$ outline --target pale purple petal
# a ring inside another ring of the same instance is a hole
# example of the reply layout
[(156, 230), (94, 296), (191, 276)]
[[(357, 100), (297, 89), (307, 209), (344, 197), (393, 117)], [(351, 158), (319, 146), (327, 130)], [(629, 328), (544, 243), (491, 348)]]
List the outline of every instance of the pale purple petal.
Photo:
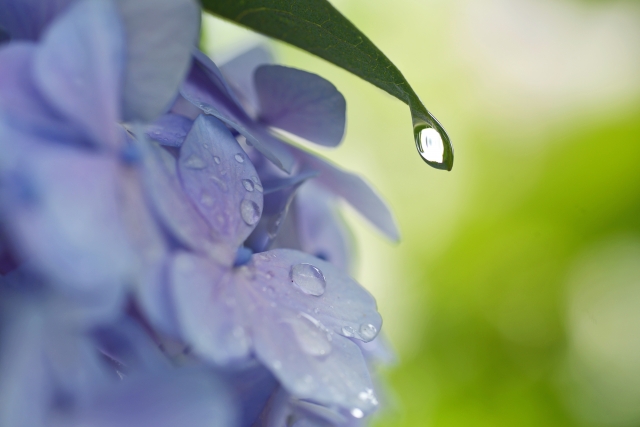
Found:
[(116, 0), (124, 23), (126, 36), (127, 58), (123, 87), (124, 93), (123, 118), (128, 121), (138, 120), (150, 121), (167, 111), (178, 93), (179, 86), (189, 70), (192, 48), (197, 44), (200, 20), (200, 9), (198, 3), (193, 0)]
[(153, 123), (147, 127), (146, 135), (150, 138), (165, 146), (176, 147), (180, 147), (183, 143), (193, 124), (193, 120), (178, 114), (168, 113), (160, 117)]
[[(163, 225), (165, 230), (180, 244), (193, 250), (203, 253), (211, 253), (214, 247), (210, 227), (185, 193), (177, 173), (176, 158), (153, 142), (142, 141), (139, 145), (144, 154), (143, 169), (143, 176), (145, 187), (145, 191), (155, 215)], [(233, 260), (234, 253), (228, 256)]]
[(294, 214), (297, 236), (301, 250), (331, 263), (344, 271), (350, 271), (351, 262), (352, 244), (349, 232), (337, 210), (336, 197), (314, 182), (307, 182), (298, 192), (293, 204)]
[(170, 270), (170, 280), (179, 321), (184, 338), (193, 346), (194, 352), (218, 364), (223, 365), (244, 360), (249, 356), (251, 342), (245, 325), (243, 301), (238, 296), (239, 291), (233, 282), (233, 276), (227, 274), (230, 270), (207, 259), (184, 252), (180, 252), (174, 256)]
[[(220, 364), (230, 363), (248, 356), (252, 347), (256, 355), (272, 372), (289, 392), (301, 398), (349, 409), (355, 407), (366, 413), (374, 409), (375, 403), (360, 398), (362, 392), (372, 388), (365, 360), (359, 348), (349, 337), (371, 341), (381, 326), (381, 319), (372, 296), (354, 281), (332, 265), (306, 254), (290, 250), (280, 249), (254, 255), (250, 264), (234, 269), (220, 266), (209, 260), (186, 253), (179, 254), (174, 261), (171, 280), (183, 333), (200, 355)], [(304, 266), (318, 269), (322, 281), (313, 283), (304, 282), (295, 271)]]
[(274, 179), (267, 181), (263, 181), (261, 187), (264, 191), (264, 207), (262, 216), (254, 231), (249, 237), (247, 241), (247, 246), (251, 247), (254, 252), (262, 252), (269, 248), (271, 244), (277, 237), (289, 211), (289, 207), (299, 187), (307, 180), (317, 175), (314, 171), (307, 171), (293, 177), (281, 179)]
[(263, 45), (258, 45), (244, 52), (221, 65), (220, 70), (225, 78), (233, 89), (239, 96), (248, 110), (257, 115), (259, 106), (253, 78), (254, 72), (259, 65), (270, 64), (274, 61), (268, 49)]
[(28, 42), (14, 42), (0, 49), (0, 111), (13, 126), (31, 130), (35, 129), (41, 132), (49, 134), (60, 139), (73, 140), (76, 132), (72, 131), (70, 127), (43, 97), (31, 76), (33, 60), (37, 47), (36, 45)]
[(278, 382), (268, 369), (256, 362), (255, 365), (239, 371), (233, 370), (223, 370), (221, 373), (232, 387), (235, 399), (238, 403), (241, 409), (241, 416), (238, 427), (252, 427), (260, 415), (272, 395), (279, 387)]
[(219, 74), (214, 72), (209, 68), (204, 67), (199, 61), (194, 61), (189, 76), (182, 86), (181, 91), (182, 96), (205, 113), (216, 117), (240, 133), (259, 151), (272, 162), (282, 169), (288, 172), (292, 170), (294, 161), (293, 156), (284, 143), (272, 136), (261, 126), (256, 123), (243, 111), (229, 91), (228, 87)]
[(144, 372), (149, 373), (166, 371), (172, 367), (171, 362), (162, 352), (146, 330), (132, 318), (127, 317), (120, 320), (113, 325), (99, 327), (93, 330), (92, 336), (99, 353), (107, 359), (120, 378)]
[[(42, 314), (33, 309), (26, 309), (19, 313), (11, 312), (11, 319), (3, 318), (0, 345), (2, 356), (0, 361), (0, 424), (4, 427), (44, 427), (47, 419), (48, 402), (52, 394), (52, 379), (48, 376), (45, 361), (43, 357), (43, 341), (45, 333), (43, 325), (44, 320)], [(5, 317), (7, 312), (3, 310)]]
[[(366, 413), (373, 409), (372, 402), (360, 400), (360, 392), (373, 387), (360, 348), (344, 336), (371, 340), (381, 325), (381, 319), (372, 296), (352, 279), (330, 264), (303, 253), (284, 249), (278, 249), (255, 255), (245, 271), (239, 270), (236, 274), (236, 286), (241, 287), (246, 299), (244, 305), (252, 308), (245, 314), (250, 317), (252, 334), (256, 354), (272, 371), (288, 391), (301, 398), (307, 398), (322, 404), (333, 404), (346, 408), (357, 407)], [(322, 280), (309, 283), (296, 274), (296, 267), (305, 266), (318, 269)]]
[[(305, 313), (317, 319), (330, 331), (370, 342), (380, 329), (382, 320), (376, 308), (376, 302), (372, 295), (346, 274), (331, 264), (310, 255), (297, 251), (286, 249), (278, 249), (254, 255), (252, 259), (253, 267), (257, 271), (255, 280), (273, 287), (274, 293), (257, 294), (268, 300), (272, 300), (284, 305), (298, 313)], [(293, 267), (300, 264), (309, 264), (321, 272), (326, 286), (318, 297), (307, 294), (304, 285), (295, 285)], [(373, 334), (365, 334), (361, 332), (366, 325), (373, 326)]]
[(123, 221), (136, 256), (136, 264), (134, 290), (139, 305), (144, 313), (155, 327), (166, 333), (177, 333), (176, 321), (167, 287), (166, 270), (169, 257), (169, 250), (164, 234), (147, 205), (140, 170), (133, 168), (129, 168), (120, 172), (122, 196), (121, 200)]
[(98, 393), (92, 401), (80, 408), (71, 426), (76, 427), (123, 427), (128, 426), (179, 427), (233, 427), (236, 416), (235, 405), (227, 391), (212, 373), (206, 370), (184, 369), (184, 370), (152, 375), (140, 375), (117, 382)]
[(47, 100), (70, 120), (77, 123), (96, 143), (108, 146), (116, 146), (120, 140), (119, 131), (114, 124), (120, 119), (120, 100), (121, 80), (125, 51), (123, 28), (116, 7), (109, 0), (82, 0), (75, 4), (48, 29), (34, 58), (34, 76)]
[(35, 40), (39, 39), (41, 35), (48, 25), (75, 0), (0, 0), (0, 27), (4, 28), (13, 40), (22, 39)]
[(194, 49), (193, 56), (194, 63), (196, 63), (209, 78), (210, 82), (217, 86), (230, 100), (234, 102), (237, 107), (242, 111), (243, 107), (232, 88), (226, 80), (218, 67), (208, 56), (198, 49)]
[(379, 194), (364, 179), (357, 175), (344, 170), (319, 157), (298, 149), (291, 148), (295, 150), (296, 156), (301, 163), (303, 169), (311, 169), (319, 172), (319, 176), (315, 181), (348, 203), (375, 226), (379, 230), (391, 240), (398, 241), (400, 237), (396, 221), (389, 207)]
[(318, 144), (333, 147), (339, 145), (344, 134), (346, 119), (346, 102), (344, 98), (330, 82), (314, 74), (300, 70), (276, 65), (263, 65), (256, 69), (254, 76), (256, 90), (260, 104), (260, 117), (266, 124), (286, 131)]
[(7, 224), (7, 229), (23, 258), (32, 261), (35, 268), (54, 281), (57, 285), (80, 294), (91, 295), (105, 301), (117, 298), (122, 289), (122, 284), (132, 278), (132, 251), (125, 233), (119, 211), (118, 164), (116, 159), (87, 153), (74, 148), (37, 140), (2, 126), (0, 133), (4, 164), (0, 170), (2, 174), (2, 208)]
[(214, 117), (201, 115), (195, 122), (181, 149), (178, 163), (179, 171), (185, 191), (209, 224), (217, 241), (224, 242), (235, 249), (246, 239), (258, 222), (262, 213), (263, 205), (262, 192), (258, 191), (260, 183), (253, 165), (236, 140), (222, 122)]

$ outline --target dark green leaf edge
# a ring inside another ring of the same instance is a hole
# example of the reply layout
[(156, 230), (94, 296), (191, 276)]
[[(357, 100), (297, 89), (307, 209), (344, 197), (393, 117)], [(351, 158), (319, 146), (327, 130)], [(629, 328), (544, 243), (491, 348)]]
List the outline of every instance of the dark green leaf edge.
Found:
[(397, 67), (356, 27), (326, 0), (203, 0), (203, 7), (209, 12), (222, 18), (266, 35), (286, 42), (318, 56), (358, 76), (380, 88), (407, 104), (411, 109), (414, 137), (417, 149), (421, 154), (420, 131), (426, 128), (434, 128), (442, 137), (444, 149), (442, 162), (429, 161), (422, 157), (429, 165), (438, 169), (451, 170), (453, 166), (454, 155), (449, 136), (441, 124), (426, 108)]

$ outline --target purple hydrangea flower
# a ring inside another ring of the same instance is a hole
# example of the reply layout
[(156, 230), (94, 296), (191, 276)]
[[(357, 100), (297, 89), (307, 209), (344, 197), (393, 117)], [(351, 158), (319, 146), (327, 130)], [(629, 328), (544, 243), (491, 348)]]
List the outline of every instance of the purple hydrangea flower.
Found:
[(210, 59), (195, 49), (199, 12), (191, 0), (0, 0), (0, 184), (0, 238), (3, 273), (11, 272), (0, 279), (2, 330), (0, 337), (0, 423), (4, 426), (256, 426), (358, 426), (378, 405), (371, 374), (372, 360), (385, 353), (376, 350), (382, 321), (372, 296), (348, 275), (351, 246), (336, 207), (339, 200), (346, 200), (393, 240), (399, 236), (389, 208), (364, 180), (275, 135), (274, 128), (326, 147), (340, 144), (345, 128), (345, 100), (332, 84), (311, 73), (271, 64), (264, 51), (257, 49), (225, 65), (222, 73)]

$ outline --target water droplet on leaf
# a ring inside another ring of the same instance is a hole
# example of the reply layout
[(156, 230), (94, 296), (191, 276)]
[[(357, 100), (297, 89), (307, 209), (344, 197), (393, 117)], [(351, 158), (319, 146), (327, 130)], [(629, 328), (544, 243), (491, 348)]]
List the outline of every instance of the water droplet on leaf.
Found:
[(247, 199), (243, 199), (240, 205), (240, 210), (242, 218), (246, 224), (251, 226), (256, 224), (260, 218), (260, 209), (258, 205), (254, 202)]
[(310, 264), (304, 263), (294, 265), (291, 269), (291, 279), (298, 289), (300, 289), (303, 293), (314, 296), (320, 296), (325, 293), (326, 283), (323, 273), (316, 267)]

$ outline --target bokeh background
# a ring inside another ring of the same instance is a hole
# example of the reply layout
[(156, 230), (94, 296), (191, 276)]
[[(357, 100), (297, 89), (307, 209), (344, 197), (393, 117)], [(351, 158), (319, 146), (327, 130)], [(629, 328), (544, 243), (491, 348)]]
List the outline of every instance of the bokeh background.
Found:
[[(520, 0), (342, 0), (332, 2), (394, 61), (429, 108), (447, 128), (455, 145), (456, 159), (452, 173), (429, 169), (415, 152), (408, 107), (339, 68), (281, 43), (271, 43), (281, 63), (318, 73), (333, 82), (348, 100), (348, 129), (343, 147), (322, 153), (346, 167), (363, 173), (384, 196), (396, 212), (403, 238), (398, 246), (387, 242), (353, 212), (345, 212), (358, 242), (357, 278), (376, 295), (385, 324), (383, 329), (395, 348), (398, 362), (381, 375), (390, 386), (386, 398), (390, 408), (375, 422), (376, 427), (470, 426), (640, 426), (640, 4), (630, 1)], [(257, 35), (209, 17), (205, 21), (205, 46), (218, 61), (259, 39)]]

